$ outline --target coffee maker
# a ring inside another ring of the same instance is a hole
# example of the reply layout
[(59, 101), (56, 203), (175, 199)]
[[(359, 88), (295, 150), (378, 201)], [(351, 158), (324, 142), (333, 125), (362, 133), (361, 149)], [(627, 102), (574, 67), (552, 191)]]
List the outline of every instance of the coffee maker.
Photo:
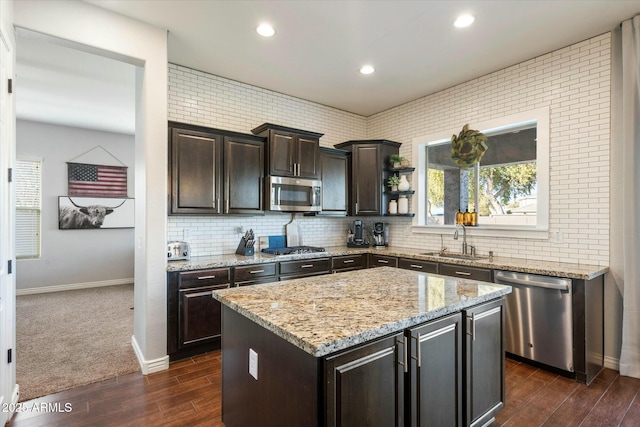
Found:
[(375, 222), (373, 230), (374, 246), (377, 248), (382, 248), (388, 245), (388, 226), (381, 222)]
[(364, 226), (362, 220), (354, 220), (352, 229), (350, 231), (347, 243), (347, 247), (353, 247), (364, 248), (369, 247), (369, 242), (364, 238), (365, 233)]

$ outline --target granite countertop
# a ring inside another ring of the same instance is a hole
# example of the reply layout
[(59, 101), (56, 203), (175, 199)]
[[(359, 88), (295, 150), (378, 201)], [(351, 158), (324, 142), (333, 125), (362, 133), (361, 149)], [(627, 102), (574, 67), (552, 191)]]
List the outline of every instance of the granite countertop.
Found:
[(499, 270), (504, 270), (568, 278), (589, 280), (604, 274), (608, 271), (608, 267), (587, 264), (556, 262), (521, 258), (495, 257), (491, 260), (487, 258), (477, 260), (455, 259), (426, 254), (434, 251), (396, 247), (390, 247), (382, 249), (370, 248), (349, 248), (341, 246), (325, 248), (327, 252), (278, 256), (256, 253), (256, 255), (247, 257), (234, 254), (228, 255), (194, 257), (187, 261), (174, 261), (168, 262), (167, 271), (185, 271), (209, 268), (217, 268), (275, 262), (279, 261), (305, 259), (366, 253), (372, 253), (389, 256), (404, 257), (415, 259)]
[(407, 328), (502, 296), (511, 292), (511, 287), (502, 285), (386, 267), (363, 271), (356, 271), (298, 279), (288, 281), (221, 290), (213, 293), (214, 297), (224, 304), (310, 354), (316, 357), (321, 357)]

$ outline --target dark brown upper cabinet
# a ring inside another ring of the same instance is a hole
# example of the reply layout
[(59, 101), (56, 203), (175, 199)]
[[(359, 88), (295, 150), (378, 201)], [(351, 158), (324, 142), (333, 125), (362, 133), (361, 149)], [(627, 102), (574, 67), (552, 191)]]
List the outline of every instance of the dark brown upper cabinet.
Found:
[(263, 214), (265, 138), (223, 130), (173, 122), (169, 122), (169, 214)]
[(267, 166), (270, 175), (308, 178), (313, 179), (318, 179), (320, 175), (320, 164), (319, 139), (323, 134), (276, 125), (269, 123), (265, 123), (253, 129), (251, 133), (267, 138), (268, 145)]
[(320, 169), (322, 185), (322, 210), (318, 215), (346, 215), (348, 210), (349, 198), (348, 200), (349, 189), (348, 185), (349, 181), (349, 152), (341, 150), (320, 147)]
[(238, 136), (225, 136), (223, 153), (224, 195), (226, 202), (223, 213), (240, 214), (263, 213), (264, 176), (264, 159), (265, 145), (264, 141)]
[(386, 174), (385, 168), (388, 164), (390, 155), (399, 153), (400, 143), (387, 140), (353, 140), (335, 145), (336, 148), (351, 152), (350, 193), (350, 214), (361, 216), (382, 216), (386, 210), (387, 198), (384, 191)]

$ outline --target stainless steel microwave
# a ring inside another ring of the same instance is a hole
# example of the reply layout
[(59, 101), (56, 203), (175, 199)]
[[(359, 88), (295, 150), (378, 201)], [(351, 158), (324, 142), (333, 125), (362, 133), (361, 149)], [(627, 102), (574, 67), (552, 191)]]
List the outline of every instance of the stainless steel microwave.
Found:
[(295, 212), (317, 212), (321, 211), (322, 183), (318, 180), (273, 176), (269, 176), (269, 187), (267, 193), (269, 196), (268, 205), (268, 209), (272, 211)]

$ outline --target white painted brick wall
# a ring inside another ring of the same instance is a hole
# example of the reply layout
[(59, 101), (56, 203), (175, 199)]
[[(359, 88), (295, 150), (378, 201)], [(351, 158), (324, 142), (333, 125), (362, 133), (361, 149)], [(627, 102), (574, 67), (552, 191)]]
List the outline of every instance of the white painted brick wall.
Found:
[[(367, 118), (169, 63), (169, 119), (177, 121), (249, 133), (252, 128), (267, 122), (324, 133), (320, 144), (327, 147), (350, 139), (385, 138), (403, 143), (400, 154), (411, 159), (413, 137), (460, 128), (464, 123), (491, 120), (502, 116), (546, 106), (550, 108), (550, 229), (563, 232), (563, 243), (552, 243), (547, 239), (485, 238), (471, 235), (469, 240), (482, 253), (492, 249), (496, 255), (545, 260), (609, 264), (609, 166), (610, 110), (610, 34), (607, 33), (413, 101)], [(168, 239), (183, 239), (183, 228), (191, 228), (195, 235), (191, 240), (194, 255), (212, 255), (233, 252), (240, 237), (232, 230), (239, 225), (254, 229), (257, 235), (284, 234), (284, 227), (290, 220), (290, 215), (267, 214), (263, 217), (208, 217), (170, 216), (168, 222)], [(353, 218), (316, 218), (299, 216), (306, 244), (322, 246), (340, 245), (344, 243), (347, 225)], [(440, 248), (440, 235), (411, 234), (411, 220), (406, 218), (384, 218), (391, 226), (391, 245), (431, 249)], [(443, 235), (444, 244), (455, 251), (460, 244), (449, 235)], [(380, 218), (362, 218), (368, 224)]]
[[(607, 33), (419, 99), (369, 117), (367, 121), (368, 138), (388, 138), (402, 143), (400, 154), (411, 159), (413, 138), (442, 131), (460, 129), (466, 122), (481, 122), (548, 105), (550, 112), (550, 231), (562, 231), (563, 243), (552, 243), (547, 239), (484, 238), (471, 235), (470, 240), (482, 253), (492, 249), (495, 254), (554, 261), (570, 261), (605, 265), (609, 263), (609, 157), (610, 123), (610, 34)], [(439, 247), (441, 238), (437, 235), (412, 234), (406, 226), (393, 226), (393, 241), (399, 246), (432, 249)], [(446, 246), (458, 250), (460, 244), (443, 235)]]
[[(300, 129), (324, 133), (320, 141), (321, 145), (331, 147), (335, 144), (352, 139), (364, 139), (366, 135), (366, 118), (361, 116), (278, 93), (169, 63), (169, 120), (247, 133), (263, 123), (268, 122)], [(264, 216), (168, 216), (168, 240), (183, 240), (183, 229), (189, 228), (193, 236), (187, 240), (191, 243), (193, 256), (217, 255), (234, 252), (241, 236), (234, 231), (236, 226), (242, 226), (246, 229), (252, 228), (257, 236), (268, 235), (284, 235), (285, 225), (292, 219), (290, 214), (269, 213)], [(346, 240), (347, 218), (305, 217), (298, 213), (297, 220), (303, 229), (304, 245), (329, 246), (343, 245)]]

